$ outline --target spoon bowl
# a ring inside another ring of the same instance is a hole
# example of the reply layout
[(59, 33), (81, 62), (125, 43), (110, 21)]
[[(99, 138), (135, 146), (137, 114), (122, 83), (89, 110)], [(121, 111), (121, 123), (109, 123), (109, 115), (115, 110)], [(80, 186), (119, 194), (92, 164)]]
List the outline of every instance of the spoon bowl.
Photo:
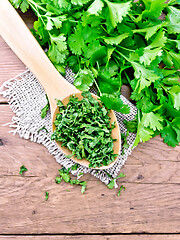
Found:
[[(1, 0), (0, 15), (0, 34), (11, 48), (22, 61), (33, 73), (37, 78), (43, 87), (47, 94), (50, 103), (52, 123), (52, 127), (54, 130), (54, 122), (58, 109), (55, 99), (59, 99), (66, 105), (68, 102), (70, 95), (76, 94), (76, 95), (80, 100), (82, 99), (81, 92), (72, 85), (66, 81), (63, 77), (55, 68), (25, 24), (14, 8), (12, 6), (8, 0)], [(115, 122), (115, 127), (112, 132), (112, 138), (117, 139), (114, 143), (114, 153), (118, 155), (120, 151), (121, 141), (120, 132), (116, 117), (113, 111), (111, 110), (109, 115), (111, 118), (111, 122)], [(89, 162), (85, 159), (81, 160), (71, 157), (74, 161), (84, 166), (89, 167)], [(66, 148), (61, 146), (61, 143), (56, 143), (63, 153), (67, 154), (72, 153)], [(117, 157), (114, 162), (113, 162), (107, 166), (103, 166), (97, 169), (106, 169), (112, 166), (117, 160)], [(98, 97), (94, 95), (93, 96), (96, 100)]]
[[(121, 143), (120, 145), (121, 139), (120, 131), (114, 111), (110, 110), (109, 114), (110, 120), (111, 123), (115, 122), (115, 127), (112, 131), (111, 135), (113, 139), (117, 139), (113, 144), (113, 146), (114, 154), (118, 154), (119, 155), (120, 151)], [(80, 160), (75, 157), (71, 157), (72, 161), (73, 160), (77, 163), (86, 167), (89, 167), (89, 161), (88, 161), (84, 158)], [(66, 147), (62, 146), (62, 142), (56, 141), (56, 143), (61, 150), (65, 155), (70, 155), (73, 153)], [(54, 124), (53, 124), (56, 118), (56, 114), (60, 113), (59, 112), (59, 107), (56, 107), (56, 108), (52, 117), (52, 126), (53, 132), (54, 132), (56, 128)], [(109, 164), (110, 165), (98, 167), (92, 169), (107, 169), (113, 166), (115, 163), (118, 157), (118, 156), (117, 156), (114, 161)], [(70, 96), (73, 96), (71, 95), (63, 99), (62, 102), (65, 106), (68, 104)], [(83, 98), (83, 96), (81, 94), (81, 92), (73, 94), (80, 100), (84, 99)], [(92, 97), (100, 102), (98, 99), (98, 96), (92, 94)]]

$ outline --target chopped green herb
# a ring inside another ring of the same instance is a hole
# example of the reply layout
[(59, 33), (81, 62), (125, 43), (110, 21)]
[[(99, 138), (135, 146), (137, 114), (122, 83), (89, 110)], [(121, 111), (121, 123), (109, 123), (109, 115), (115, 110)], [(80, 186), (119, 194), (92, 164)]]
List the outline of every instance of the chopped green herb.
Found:
[(37, 131), (38, 133), (43, 130), (45, 130), (47, 134), (48, 132), (48, 131), (44, 125), (42, 128), (41, 128)]
[(124, 123), (128, 131), (131, 132), (136, 133), (137, 131), (137, 114), (135, 118), (136, 119), (134, 119), (130, 121), (128, 121), (124, 120)]
[(89, 167), (95, 168), (104, 165), (106, 166), (113, 162), (117, 156), (114, 152), (113, 147), (113, 142), (115, 141), (111, 136), (112, 130), (115, 126), (115, 122), (110, 124), (110, 119), (108, 115), (109, 112), (102, 103), (102, 106), (100, 106), (99, 102), (93, 98), (89, 92), (85, 92), (81, 94), (84, 98), (80, 101), (75, 96), (71, 96), (68, 103), (66, 107), (60, 103), (59, 111), (54, 122), (56, 129), (53, 133), (51, 139), (62, 142), (62, 145), (67, 147), (68, 149), (72, 151), (72, 155), (67, 156), (70, 157), (73, 155), (79, 159), (87, 158), (85, 159), (90, 162)]
[(49, 193), (47, 191), (45, 194), (45, 201), (47, 201), (49, 197)]
[[(117, 177), (111, 180), (107, 186), (110, 190), (111, 189), (115, 186), (115, 181), (116, 179), (125, 177), (127, 176), (122, 173), (120, 173)], [(112, 177), (110, 174), (111, 178), (112, 178)]]
[(115, 184), (115, 180), (113, 179), (112, 179), (107, 186), (110, 190), (111, 189), (113, 188)]
[(70, 190), (66, 189), (67, 192), (70, 192)]
[(117, 196), (120, 196), (123, 189), (125, 192), (125, 188), (126, 189), (122, 184), (118, 192)]
[(81, 181), (77, 179), (73, 179), (73, 180), (71, 179), (69, 171), (70, 169), (67, 170), (67, 169), (63, 167), (63, 168), (59, 170), (59, 173), (60, 177), (56, 177), (55, 181), (57, 184), (61, 183), (62, 180), (66, 181), (64, 182), (68, 182), (72, 185), (78, 185), (82, 186), (81, 191), (82, 195), (84, 193), (86, 188), (87, 182), (85, 181)]
[(127, 137), (129, 136), (129, 132), (128, 130), (126, 134), (122, 133), (121, 132), (121, 137), (123, 141), (123, 148), (122, 152), (124, 153), (124, 149), (125, 149), (129, 148), (129, 144), (127, 142)]
[(78, 169), (79, 165), (77, 163), (75, 164), (71, 167), (71, 171), (72, 170), (74, 171)]
[(86, 187), (86, 185), (82, 185), (81, 191), (82, 195), (85, 191)]
[(122, 173), (120, 173), (115, 179), (126, 177), (126, 175)]
[(81, 176), (85, 173), (82, 172), (77, 175), (80, 176)]
[(29, 170), (27, 169), (23, 164), (20, 168), (19, 174), (22, 175), (23, 173), (24, 172)]
[(60, 177), (56, 177), (55, 182), (58, 184), (60, 184), (62, 180), (62, 178)]
[(41, 117), (42, 119), (45, 118), (50, 107), (49, 102), (47, 95), (46, 93), (46, 95), (47, 103), (45, 107), (41, 110)]

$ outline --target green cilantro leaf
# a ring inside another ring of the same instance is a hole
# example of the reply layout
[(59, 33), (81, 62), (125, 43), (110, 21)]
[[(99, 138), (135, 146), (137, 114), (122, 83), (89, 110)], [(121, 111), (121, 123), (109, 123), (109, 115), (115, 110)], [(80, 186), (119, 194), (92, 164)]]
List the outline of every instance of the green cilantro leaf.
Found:
[(66, 39), (63, 34), (61, 34), (57, 36), (51, 35), (51, 42), (56, 44), (57, 47), (60, 52), (61, 52), (67, 49), (67, 46)]
[(109, 9), (110, 19), (113, 27), (115, 28), (117, 25), (117, 23), (121, 23), (122, 19), (123, 21), (123, 17), (125, 17), (130, 10), (131, 5), (131, 1), (123, 3), (114, 3), (107, 0), (104, 1), (106, 2)]
[(108, 37), (104, 38), (104, 40), (107, 44), (114, 45), (114, 44), (117, 45), (123, 41), (123, 40), (129, 36), (129, 33), (124, 33), (115, 37)]
[(66, 0), (58, 0), (58, 3), (59, 7), (64, 9), (68, 9), (69, 5), (69, 2)]
[(131, 132), (136, 133), (137, 131), (137, 126), (138, 122), (137, 124), (137, 118), (134, 119), (130, 121), (128, 121), (124, 120), (124, 123), (128, 131)]
[(59, 51), (58, 45), (57, 45), (54, 43), (53, 42), (49, 49), (47, 53), (51, 61), (57, 64), (62, 63), (64, 63), (66, 58), (68, 54), (68, 51), (67, 50), (61, 51)]
[(23, 0), (21, 4), (20, 3), (20, 8), (23, 13), (25, 13), (29, 8), (29, 4), (27, 0)]
[(164, 24), (162, 23), (163, 24), (159, 24), (151, 27), (138, 29), (134, 29), (133, 32), (134, 33), (144, 33), (145, 31), (145, 39), (148, 40), (162, 27), (163, 27)]
[(103, 93), (100, 97), (101, 100), (105, 105), (108, 109), (112, 109), (116, 111), (121, 112), (125, 114), (127, 114), (131, 111), (130, 110), (129, 106), (124, 104), (120, 97), (119, 97), (116, 95), (109, 94), (105, 93)]
[(138, 79), (135, 89), (138, 89), (138, 93), (139, 93), (146, 87), (150, 86), (152, 82), (155, 82), (158, 78), (159, 80), (159, 76), (154, 73), (155, 72), (146, 68), (142, 65), (138, 63), (134, 62), (131, 62), (132, 65), (135, 71), (134, 76), (135, 74), (136, 79)]
[(159, 130), (159, 132), (162, 128), (163, 130), (163, 126), (161, 122), (165, 121), (164, 120), (162, 116), (161, 118), (161, 115), (157, 113), (156, 114), (152, 112), (148, 113), (143, 113), (142, 120), (142, 122), (145, 127), (149, 127), (155, 131), (155, 130)]
[(180, 11), (179, 9), (172, 6), (168, 6), (167, 10), (168, 8), (167, 21), (168, 19), (167, 25), (167, 29), (169, 34), (176, 33), (180, 33)]
[(68, 43), (71, 50), (73, 54), (81, 55), (82, 54), (82, 50), (85, 46), (85, 39), (84, 39), (82, 26), (79, 24), (77, 27), (77, 28), (74, 34), (71, 35), (68, 39)]
[[(132, 88), (131, 98), (135, 103), (140, 113), (139, 120), (133, 122), (125, 123), (128, 129), (137, 133), (136, 143), (147, 140), (161, 132), (165, 127), (164, 137), (164, 141), (171, 145), (175, 146), (180, 137), (179, 128), (175, 126), (173, 120), (179, 116), (180, 104), (178, 72), (180, 68), (180, 17), (179, 0), (170, 0), (165, 2), (165, 0), (141, 0), (137, 2), (117, 0), (53, 0), (9, 0), (15, 8), (20, 8), (22, 12), (26, 12), (29, 7), (33, 10), (37, 18), (31, 31), (40, 45), (47, 50), (47, 55), (56, 68), (61, 74), (65, 75), (65, 69), (68, 65), (76, 75), (75, 84), (79, 89), (88, 90), (94, 83), (98, 90), (100, 96), (108, 107), (124, 113), (130, 112), (128, 106), (124, 106), (120, 98), (121, 87), (124, 83)], [(152, 126), (147, 120), (143, 123), (145, 116), (150, 113), (158, 121)], [(43, 110), (42, 115), (44, 118), (48, 109), (48, 104)], [(159, 69), (159, 65), (161, 61), (166, 65), (163, 69)], [(165, 14), (163, 21), (159, 18), (161, 14)], [(157, 117), (165, 119), (162, 122), (155, 117)], [(91, 142), (96, 148), (96, 140)], [(64, 108), (60, 106), (62, 112)], [(129, 145), (125, 143), (124, 147)]]
[(164, 32), (163, 31), (159, 31), (159, 32), (156, 36), (152, 43), (143, 49), (143, 54), (140, 58), (140, 63), (143, 63), (147, 66), (149, 66), (152, 61), (158, 56), (160, 56), (162, 55), (163, 49), (162, 49), (164, 46), (167, 38), (164, 36)]
[(180, 86), (178, 86), (174, 85), (169, 91), (170, 94), (173, 102), (174, 104), (174, 108), (177, 108), (175, 109), (180, 110)]
[(101, 12), (104, 5), (104, 3), (100, 0), (95, 0), (89, 7), (87, 11), (91, 14), (99, 15), (100, 11)]
[(89, 70), (87, 69), (83, 69), (85, 70), (80, 70), (76, 76), (75, 77), (74, 85), (80, 90), (82, 91), (86, 91), (93, 85), (94, 79), (93, 73)]
[(177, 136), (176, 130), (173, 127), (170, 122), (166, 121), (167, 125), (162, 129), (164, 130), (161, 130), (161, 136), (164, 138), (164, 142), (168, 144), (169, 146), (176, 147), (174, 146), (178, 145)]
[(89, 2), (91, 0), (71, 0), (72, 4), (77, 5), (83, 5)]

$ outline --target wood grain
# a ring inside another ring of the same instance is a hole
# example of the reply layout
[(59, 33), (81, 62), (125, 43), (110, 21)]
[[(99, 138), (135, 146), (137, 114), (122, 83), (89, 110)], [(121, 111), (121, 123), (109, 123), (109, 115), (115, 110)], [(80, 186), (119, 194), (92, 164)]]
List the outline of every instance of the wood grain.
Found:
[[(109, 190), (105, 185), (88, 174), (84, 177), (88, 182), (88, 187), (85, 194), (81, 195), (79, 186), (73, 186), (63, 183), (59, 185), (55, 184), (54, 180), (58, 172), (60, 165), (56, 163), (54, 159), (43, 146), (21, 139), (17, 136), (12, 136), (8, 131), (10, 127), (1, 125), (11, 121), (12, 113), (7, 105), (0, 105), (0, 137), (2, 144), (0, 147), (0, 216), (0, 233), (8, 234), (57, 233), (92, 233), (138, 233), (143, 232), (150, 233), (154, 232), (159, 233), (171, 233), (180, 232), (179, 224), (180, 218), (180, 190), (179, 186), (180, 182), (179, 176), (180, 166), (179, 160), (180, 148), (178, 147), (173, 151), (163, 143), (159, 137), (153, 139), (145, 144), (141, 144), (136, 148), (123, 169), (127, 176), (126, 178), (119, 181), (119, 186), (123, 183), (126, 187), (126, 191), (122, 193), (121, 197), (117, 197), (117, 189)], [(23, 163), (28, 169), (24, 177), (18, 175), (19, 169)], [(45, 202), (45, 192), (49, 191), (49, 200)], [(154, 154), (158, 156), (155, 160)]]
[[(99, 233), (142, 233), (174, 233), (179, 232), (180, 210), (180, 191), (179, 184), (148, 184), (126, 183), (126, 190), (119, 198), (117, 195), (118, 189), (109, 190), (102, 182), (98, 182), (88, 181), (87, 190), (82, 196), (79, 186), (73, 186), (63, 182), (59, 185), (55, 183), (53, 178), (49, 177), (29, 177), (9, 176), (0, 178), (0, 234), (44, 234), (49, 233), (60, 234), (64, 234), (68, 233), (73, 234), (84, 233), (88, 234)], [(49, 199), (45, 202), (45, 192), (49, 191)]]
[[(11, 121), (12, 117), (14, 114), (8, 105), (0, 105), (0, 137), (1, 141), (0, 152), (0, 176), (14, 175), (18, 175), (19, 169), (21, 165), (25, 164), (29, 170), (26, 174), (28, 176), (36, 176), (41, 177), (46, 176), (54, 178), (55, 177), (60, 166), (55, 160), (53, 156), (49, 154), (47, 150), (44, 146), (22, 139), (17, 135), (13, 135), (8, 131), (13, 130), (7, 126), (2, 126)], [(122, 181), (134, 183), (176, 183), (176, 184), (180, 183), (180, 145), (174, 149), (169, 147), (163, 143), (161, 138), (159, 136), (152, 139), (148, 142), (138, 145), (133, 151), (131, 156), (129, 156), (125, 166), (122, 170), (128, 177)], [(88, 176), (88, 180), (96, 181), (96, 178)]]
[(115, 235), (104, 235), (106, 236), (100, 235), (75, 235), (77, 236), (69, 235), (71, 236), (65, 235), (61, 235), (63, 236), (0, 236), (0, 240), (42, 240), (97, 240), (95, 239), (102, 240), (178, 240), (180, 239), (180, 235), (162, 235), (164, 236), (158, 235)]
[[(84, 195), (81, 195), (79, 186), (73, 186), (63, 183), (59, 185), (55, 184), (54, 180), (58, 172), (60, 166), (42, 145), (22, 139), (18, 136), (7, 132), (12, 129), (2, 124), (10, 122), (13, 114), (7, 105), (0, 104), (0, 109), (0, 234), (53, 234), (45, 236), (12, 236), (4, 236), (0, 235), (0, 240), (4, 239), (31, 240), (29, 239), (42, 240), (84, 239), (115, 240), (119, 239), (128, 240), (180, 240), (180, 234), (171, 235), (175, 233), (180, 233), (180, 187), (180, 146), (173, 148), (167, 146), (159, 136), (145, 143), (141, 144), (135, 149), (122, 170), (127, 177), (118, 181), (119, 185), (124, 184), (127, 190), (119, 197), (117, 197), (118, 189), (109, 190), (105, 185), (89, 175), (82, 177), (88, 181), (88, 188)], [(25, 70), (25, 66), (9, 48), (0, 36), (0, 84)], [(33, 22), (36, 18), (32, 12), (29, 11), (25, 14), (21, 14), (27, 25), (31, 27)], [(23, 163), (28, 169), (23, 177), (18, 175), (19, 169)], [(98, 233), (99, 235), (61, 235), (66, 233), (71, 234), (85, 233), (88, 234)], [(130, 94), (129, 89), (122, 87), (126, 98)], [(145, 233), (140, 235), (121, 235), (121, 233)], [(45, 191), (49, 191), (49, 200), (45, 202)], [(7, 102), (0, 96), (0, 103)], [(160, 235), (150, 235), (147, 233), (159, 233)], [(120, 235), (108, 235), (108, 233), (114, 233)], [(51, 236), (54, 234), (62, 234), (57, 236)], [(166, 234), (161, 235), (161, 233), (170, 233), (170, 235)], [(101, 233), (106, 233), (107, 235), (101, 235)]]

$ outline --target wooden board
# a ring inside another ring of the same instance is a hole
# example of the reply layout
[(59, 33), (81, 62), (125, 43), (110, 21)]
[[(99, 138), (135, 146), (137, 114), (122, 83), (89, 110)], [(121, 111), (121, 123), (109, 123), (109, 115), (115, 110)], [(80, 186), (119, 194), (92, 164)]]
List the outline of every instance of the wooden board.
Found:
[[(84, 195), (81, 195), (79, 186), (72, 186), (62, 182), (60, 185), (55, 184), (54, 180), (58, 173), (60, 166), (42, 145), (25, 140), (16, 135), (14, 136), (9, 132), (10, 128), (4, 124), (11, 121), (13, 114), (8, 105), (4, 104), (7, 101), (0, 96), (0, 215), (0, 240), (11, 239), (25, 240), (34, 239), (44, 240), (83, 239), (115, 240), (119, 239), (128, 240), (179, 240), (180, 238), (180, 215), (180, 190), (179, 186), (180, 182), (180, 146), (173, 148), (167, 146), (159, 136), (145, 143), (141, 144), (135, 149), (122, 170), (128, 177), (118, 180), (119, 187), (122, 183), (127, 189), (119, 198), (117, 195), (118, 189), (109, 190), (105, 185), (90, 175), (86, 175), (81, 179), (88, 180), (88, 185), (87, 190)], [(25, 70), (25, 66), (9, 48), (0, 36), (0, 84)], [(31, 27), (35, 17), (30, 11), (22, 15), (27, 25)], [(28, 172), (25, 173), (24, 177), (19, 176), (19, 167), (24, 164), (28, 168)], [(129, 95), (129, 89), (123, 87), (123, 93), (127, 98)], [(45, 202), (45, 192), (49, 191), (49, 200)], [(128, 235), (121, 235), (125, 233)]]
[[(0, 146), (0, 193), (0, 233), (8, 234), (55, 233), (100, 233), (134, 233), (145, 232), (150, 233), (154, 232), (159, 233), (174, 233), (179, 229), (180, 211), (179, 213), (180, 202), (179, 200), (180, 190), (179, 186), (180, 182), (179, 176), (180, 166), (179, 162), (180, 150), (180, 146), (173, 149), (166, 146), (159, 137), (157, 137), (144, 144), (140, 144), (133, 152), (123, 170), (127, 177), (118, 181), (119, 185), (124, 184), (126, 188), (121, 197), (117, 196), (118, 189), (109, 190), (105, 185), (89, 175), (82, 177), (88, 181), (88, 187), (86, 193), (81, 195), (79, 186), (73, 186), (63, 183), (59, 185), (55, 184), (54, 180), (58, 173), (59, 165), (43, 146), (26, 140), (21, 139), (8, 133), (9, 127), (1, 125), (10, 121), (13, 114), (7, 105), (0, 105), (0, 136), (3, 145)], [(24, 177), (18, 175), (19, 169), (23, 163), (28, 169)], [(49, 191), (49, 200), (45, 202), (45, 192)]]

